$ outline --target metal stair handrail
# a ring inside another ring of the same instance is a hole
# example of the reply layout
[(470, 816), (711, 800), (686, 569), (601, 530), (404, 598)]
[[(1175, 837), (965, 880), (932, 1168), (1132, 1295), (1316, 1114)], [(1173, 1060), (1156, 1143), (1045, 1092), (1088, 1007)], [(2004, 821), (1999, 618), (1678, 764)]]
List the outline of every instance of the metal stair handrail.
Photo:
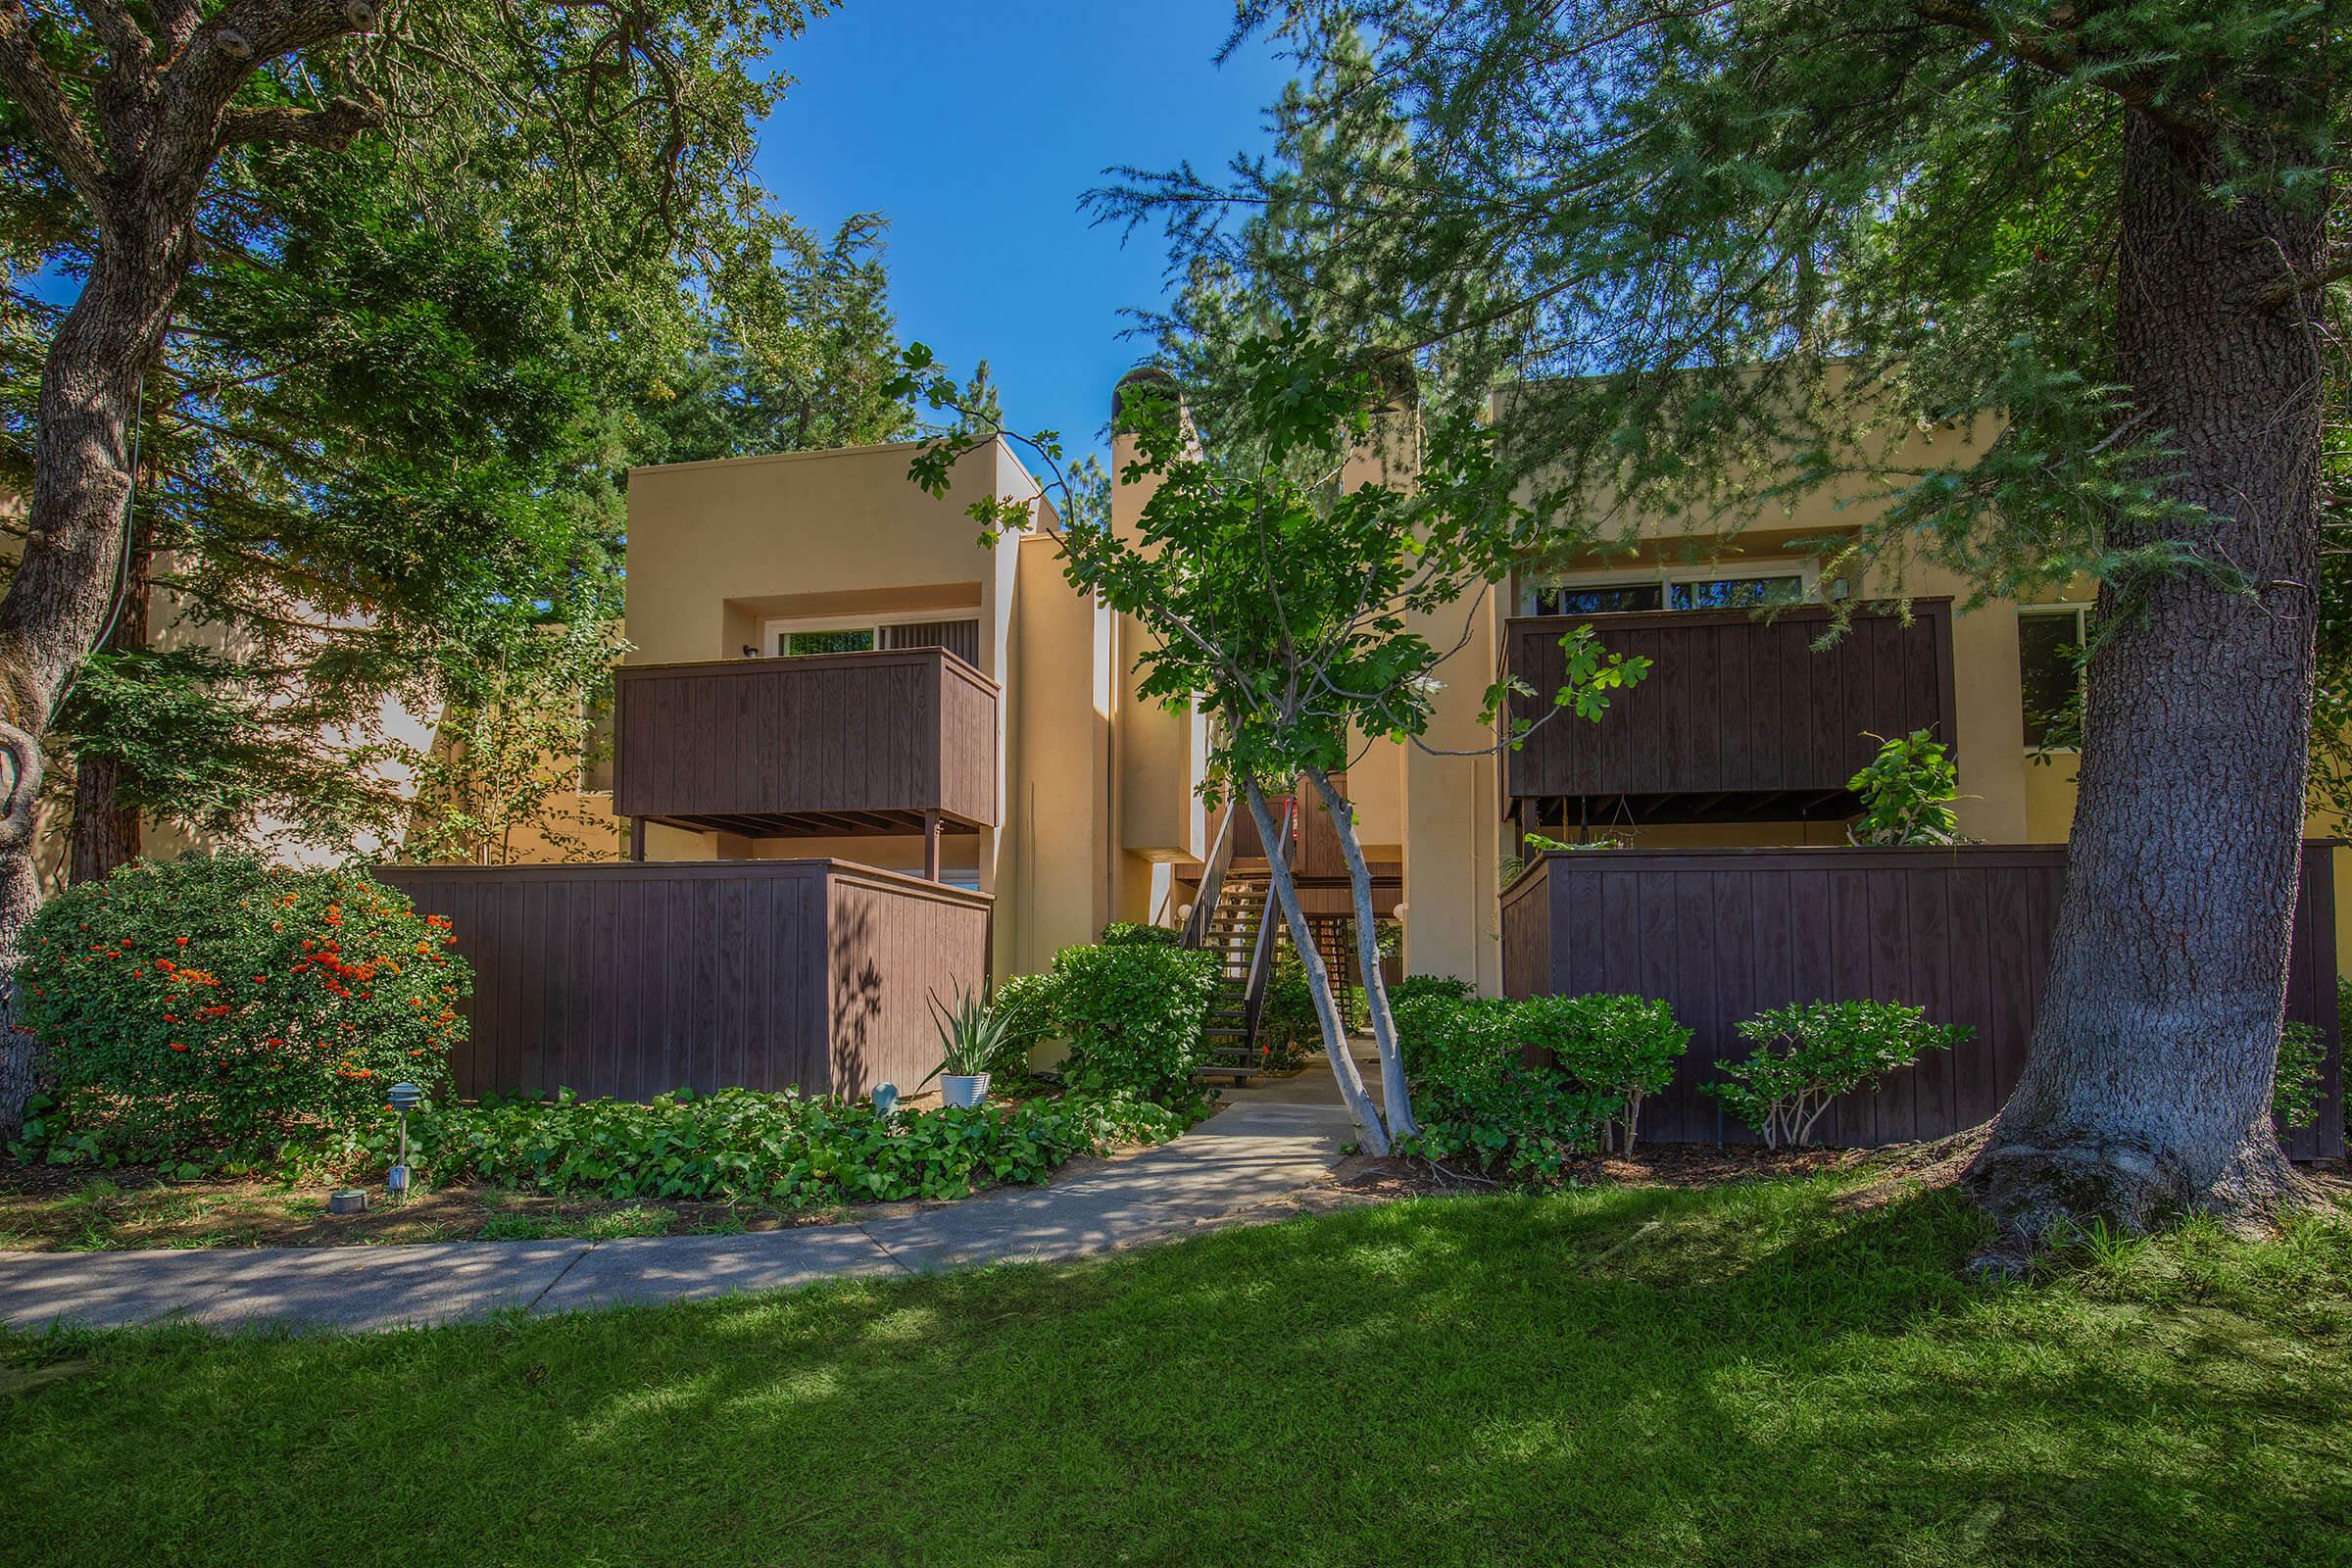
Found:
[[(1269, 984), (1275, 934), (1279, 927), (1278, 902), (1269, 876), (1265, 895), (1259, 906), (1258, 924), (1246, 991), (1246, 1043), (1254, 1047)], [(1270, 865), (1273, 854), (1280, 853), (1285, 864), (1296, 864), (1297, 837), (1295, 826), (1298, 803), (1296, 791), (1286, 802), (1276, 846), (1267, 846)]]
[(1183, 948), (1194, 949), (1205, 947), (1208, 930), (1220, 899), (1233, 849), (1234, 820), (1240, 809), (1239, 802), (1229, 802), (1204, 864), (1192, 910), (1184, 925), (1181, 941)]

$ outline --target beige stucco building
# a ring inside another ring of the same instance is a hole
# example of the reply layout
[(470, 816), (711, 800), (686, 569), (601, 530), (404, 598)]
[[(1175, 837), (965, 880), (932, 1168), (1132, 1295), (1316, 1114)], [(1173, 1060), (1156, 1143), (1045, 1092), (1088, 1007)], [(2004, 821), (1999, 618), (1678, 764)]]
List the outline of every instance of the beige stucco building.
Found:
[[(1177, 923), (1215, 830), (1197, 794), (1208, 741), (1200, 718), (1137, 700), (1132, 689), (1144, 629), (1076, 593), (1062, 578), (1050, 503), (1009, 447), (999, 441), (962, 459), (950, 495), (933, 499), (906, 478), (912, 443), (636, 469), (630, 479), (628, 624), (631, 667), (861, 655), (942, 646), (990, 687), (989, 821), (945, 822), (935, 843), (941, 876), (994, 895), (996, 972), (1031, 972), (1113, 919)], [(1521, 829), (1604, 832), (1646, 845), (1841, 843), (1850, 801), (1837, 795), (1864, 739), (1849, 735), (1817, 760), (1810, 795), (1731, 778), (1635, 787), (1597, 777), (1571, 796), (1525, 796), (1523, 757), (1448, 757), (1385, 742), (1366, 748), (1346, 774), (1368, 858), (1400, 878), (1405, 966), (1499, 986), (1498, 890)], [(1825, 496), (1717, 551), (1652, 533), (1633, 556), (1494, 587), (1468, 614), (1471, 639), (1449, 667), (1430, 742), (1438, 751), (1469, 751), (1492, 738), (1476, 716), (1480, 694), (1521, 642), (1581, 619), (1661, 635), (1657, 696), (1690, 682), (1673, 640), (1704, 634), (1728, 658), (1726, 615), (1760, 600), (1813, 601), (1883, 586), (1823, 581), (1818, 561), (1792, 544), (1853, 528), (1852, 498)], [(1874, 717), (1879, 734), (1923, 721), (1956, 745), (1965, 832), (1992, 843), (2057, 842), (2071, 812), (2071, 756), (2035, 756), (2023, 712), (2023, 681), (2052, 679), (2062, 643), (2075, 640), (2074, 607), (1998, 604), (1923, 613), (1903, 634), (1943, 684), (1946, 709), (1896, 700)], [(916, 815), (888, 820), (889, 801), (880, 821), (825, 814), (685, 825), (665, 811), (646, 825), (649, 859), (839, 858), (919, 872), (928, 843)], [(965, 509), (984, 495), (1027, 504), (1033, 526), (990, 548)], [(1912, 596), (1966, 598), (1962, 585), (1916, 571), (1902, 586)], [(775, 767), (790, 772), (820, 737), (779, 736)], [(1131, 524), (1143, 495), (1124, 485), (1113, 493), (1114, 526)], [(870, 743), (890, 714), (831, 715)], [(1870, 655), (1851, 645), (1809, 657), (1850, 670)], [(647, 767), (624, 728), (622, 776)], [(1558, 725), (1545, 736), (1588, 749), (1596, 739)], [(1719, 722), (1684, 688), (1691, 723)], [(1642, 721), (1627, 699), (1628, 735)]]

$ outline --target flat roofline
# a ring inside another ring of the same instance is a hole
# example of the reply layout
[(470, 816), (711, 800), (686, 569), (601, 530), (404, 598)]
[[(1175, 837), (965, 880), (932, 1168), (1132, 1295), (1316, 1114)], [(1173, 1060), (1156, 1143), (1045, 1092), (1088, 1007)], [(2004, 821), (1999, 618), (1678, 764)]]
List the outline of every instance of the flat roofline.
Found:
[[(907, 440), (771, 454), (749, 454), (733, 457), (668, 464), (632, 466), (625, 471), (632, 478), (641, 473), (698, 470), (722, 466), (785, 463), (871, 455), (896, 451), (912, 452), (931, 444), (932, 437)], [(1043, 488), (1006, 439), (1001, 434), (990, 438), (1001, 456), (1009, 461), (1035, 494), (1043, 496)]]

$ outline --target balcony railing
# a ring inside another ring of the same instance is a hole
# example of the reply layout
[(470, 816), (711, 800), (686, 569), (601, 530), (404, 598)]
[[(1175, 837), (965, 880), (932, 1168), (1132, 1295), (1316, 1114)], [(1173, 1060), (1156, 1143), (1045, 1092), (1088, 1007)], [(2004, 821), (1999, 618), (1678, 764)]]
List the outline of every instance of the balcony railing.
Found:
[(998, 690), (994, 683), (945, 649), (624, 666), (617, 672), (614, 805), (616, 815), (760, 837), (919, 833), (934, 819), (944, 832), (977, 831), (997, 823)]
[(1510, 619), (1505, 628), (1506, 665), (1538, 694), (1513, 700), (1514, 716), (1543, 720), (1562, 680), (1561, 636), (1589, 622), (1604, 648), (1653, 662), (1645, 681), (1612, 697), (1611, 708), (1596, 724), (1565, 711), (1545, 719), (1506, 760), (1505, 803), (1527, 823), (1605, 826), (1611, 821), (1780, 820), (1850, 814), (1854, 805), (1845, 782), (1876, 754), (1880, 740), (1923, 728), (1956, 745), (1949, 599), (1913, 600), (1909, 623), (1890, 613), (1857, 613), (1843, 637), (1816, 652), (1831, 613), (1825, 608), (1791, 608), (1765, 621), (1746, 611), (1658, 612)]

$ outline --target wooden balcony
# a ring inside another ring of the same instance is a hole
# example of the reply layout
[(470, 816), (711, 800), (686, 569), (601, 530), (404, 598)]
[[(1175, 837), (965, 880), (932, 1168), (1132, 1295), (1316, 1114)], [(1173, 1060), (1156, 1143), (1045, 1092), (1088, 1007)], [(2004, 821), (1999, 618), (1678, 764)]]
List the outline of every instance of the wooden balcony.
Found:
[(618, 673), (615, 712), (614, 813), (690, 828), (764, 837), (830, 837), (921, 833), (931, 821), (943, 832), (977, 832), (998, 822), (999, 689), (970, 665), (941, 648), (841, 655), (623, 666)]
[(1924, 729), (1956, 746), (1949, 599), (1914, 600), (1909, 625), (1891, 613), (1857, 614), (1845, 635), (1826, 650), (1813, 650), (1831, 615), (1822, 608), (1787, 609), (1767, 622), (1747, 611), (1659, 612), (1509, 619), (1505, 624), (1506, 666), (1539, 694), (1513, 701), (1514, 716), (1543, 720), (1562, 680), (1561, 636), (1588, 622), (1606, 649), (1652, 661), (1648, 678), (1629, 692), (1613, 693), (1611, 709), (1596, 724), (1563, 711), (1542, 722), (1517, 753), (1505, 753), (1505, 808), (1526, 826), (1550, 828), (1636, 822), (1756, 821), (1844, 817), (1857, 808), (1845, 782), (1874, 756), (1882, 739)]

